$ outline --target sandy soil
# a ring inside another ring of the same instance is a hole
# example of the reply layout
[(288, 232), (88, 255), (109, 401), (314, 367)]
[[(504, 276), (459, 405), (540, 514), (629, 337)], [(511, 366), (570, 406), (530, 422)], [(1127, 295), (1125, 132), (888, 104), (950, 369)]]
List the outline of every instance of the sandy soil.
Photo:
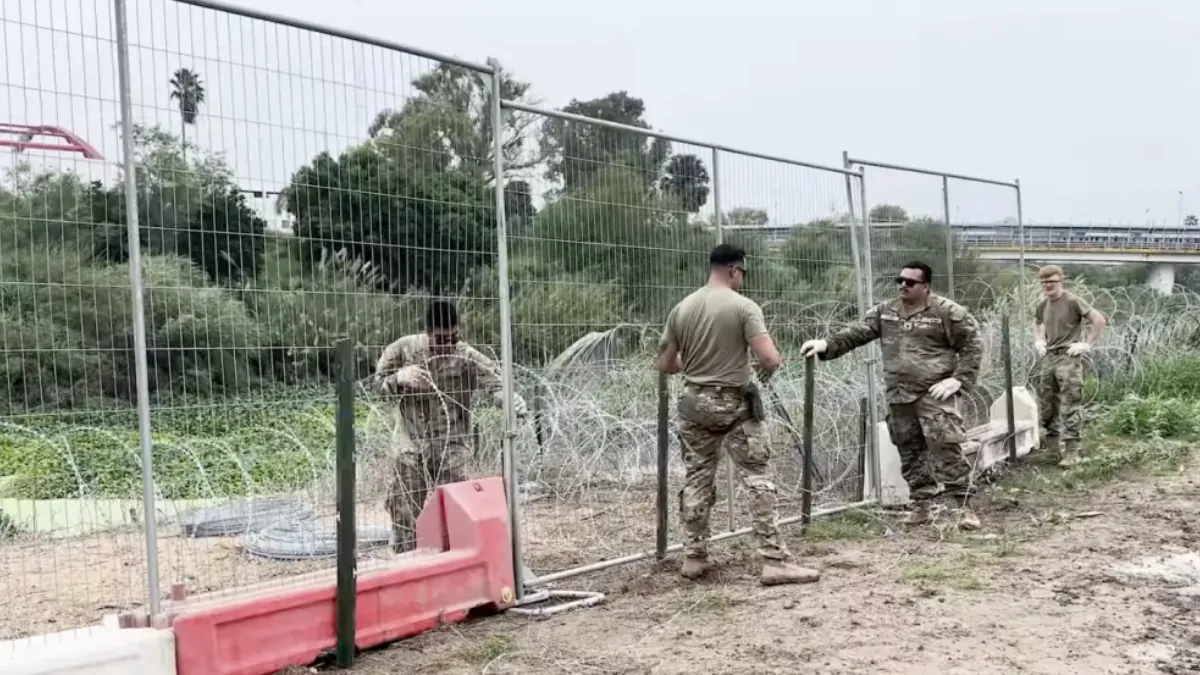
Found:
[(825, 577), (816, 585), (764, 588), (756, 584), (754, 558), (744, 542), (717, 550), (723, 566), (716, 578), (698, 583), (685, 582), (675, 574), (675, 565), (631, 567), (574, 581), (565, 588), (607, 591), (606, 604), (541, 620), (506, 616), (481, 619), (436, 631), (362, 656), (354, 671), (366, 675), (438, 673), (756, 674), (803, 672), (817, 674), (1043, 673), (1121, 674), (1200, 672), (1200, 625), (1193, 611), (1200, 605), (1200, 532), (1195, 517), (1200, 466), (1193, 465), (1180, 474), (1138, 479), (1067, 496), (1008, 491), (995, 493), (981, 508), (985, 527), (978, 533), (957, 533), (943, 523), (904, 532), (881, 513), (815, 526), (806, 541), (793, 534), (791, 542)]

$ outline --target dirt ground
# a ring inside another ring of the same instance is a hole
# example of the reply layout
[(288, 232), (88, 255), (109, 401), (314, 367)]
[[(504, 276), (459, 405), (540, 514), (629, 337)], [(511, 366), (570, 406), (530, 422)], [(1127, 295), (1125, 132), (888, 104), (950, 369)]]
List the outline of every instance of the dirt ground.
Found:
[[(1200, 531), (1195, 518), (1200, 464), (1193, 462), (1171, 475), (1143, 476), (1067, 494), (1020, 488), (1030, 476), (1015, 476), (981, 503), (982, 531), (957, 533), (944, 522), (907, 531), (882, 513), (861, 513), (814, 525), (806, 539), (791, 531), (790, 544), (824, 575), (815, 585), (767, 588), (757, 585), (753, 557), (746, 541), (715, 549), (722, 570), (711, 580), (687, 583), (675, 574), (676, 565), (629, 567), (567, 583), (562, 588), (606, 591), (605, 604), (538, 620), (507, 615), (473, 620), (361, 655), (353, 672), (368, 675), (542, 673), (754, 675), (803, 672), (818, 674), (1044, 673), (1121, 674), (1200, 672), (1200, 627), (1193, 610), (1200, 606)], [(1058, 471), (1033, 467), (1022, 472)]]

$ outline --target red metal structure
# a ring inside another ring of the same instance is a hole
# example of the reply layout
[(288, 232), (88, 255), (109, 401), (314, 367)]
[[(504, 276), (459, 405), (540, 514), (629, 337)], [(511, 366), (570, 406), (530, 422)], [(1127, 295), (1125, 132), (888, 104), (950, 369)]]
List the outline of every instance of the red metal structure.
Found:
[[(103, 160), (103, 156), (93, 147), (71, 131), (60, 127), (47, 125), (30, 125), (0, 122), (0, 148), (11, 148), (19, 152), (27, 150), (43, 150), (63, 152), (76, 152), (82, 154), (86, 159)], [(58, 139), (63, 142), (37, 142), (33, 140), (39, 136), (45, 136)], [(7, 136), (17, 136), (16, 140), (8, 140)]]

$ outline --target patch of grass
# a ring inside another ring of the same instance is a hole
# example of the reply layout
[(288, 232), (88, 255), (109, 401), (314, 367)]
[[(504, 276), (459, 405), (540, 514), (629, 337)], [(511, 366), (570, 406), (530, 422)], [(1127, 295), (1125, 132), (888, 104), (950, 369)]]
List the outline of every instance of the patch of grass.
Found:
[(0, 540), (14, 537), (21, 533), (22, 529), (14, 519), (7, 513), (0, 511)]
[[(334, 405), (326, 399), (265, 404), (236, 404), (156, 412), (152, 424), (156, 486), (167, 499), (237, 496), (266, 491), (296, 489), (310, 484), (329, 468), (334, 448)], [(5, 496), (32, 499), (76, 498), (81, 496), (130, 498), (142, 494), (140, 451), (136, 420), (127, 410), (101, 415), (30, 416), (0, 426), (0, 476), (12, 477), (4, 485)], [(358, 422), (360, 440), (370, 433), (365, 406)]]
[(1082, 490), (1120, 479), (1144, 475), (1161, 475), (1179, 471), (1192, 453), (1194, 445), (1188, 441), (1156, 438), (1138, 439), (1115, 437), (1104, 437), (1085, 443), (1085, 451), (1081, 463), (1068, 469), (1032, 466), (1016, 475), (1005, 489), (1038, 493), (1052, 493)]
[(472, 642), (461, 649), (460, 656), (464, 661), (481, 666), (492, 662), (514, 651), (516, 646), (515, 641), (508, 636), (497, 634), (489, 634), (486, 638)]
[(1167, 355), (1157, 355), (1153, 358), (1140, 360), (1136, 366), (1119, 373), (1114, 373), (1102, 379), (1090, 378), (1085, 384), (1086, 399), (1101, 403), (1116, 403), (1129, 394), (1145, 397), (1175, 398), (1194, 401), (1200, 399), (1200, 354), (1186, 352)]
[(1104, 414), (1100, 427), (1109, 434), (1137, 438), (1193, 438), (1200, 434), (1200, 401), (1184, 399), (1157, 394), (1146, 396), (1131, 394), (1122, 399)]
[(946, 586), (965, 591), (978, 590), (983, 587), (976, 575), (975, 562), (973, 556), (961, 555), (930, 561), (905, 565), (901, 570), (900, 578), (902, 582), (911, 584), (924, 588), (939, 586)]
[(834, 541), (838, 540), (855, 541), (878, 537), (884, 532), (885, 522), (878, 516), (862, 509), (854, 509), (830, 517), (814, 520), (807, 529), (806, 539), (813, 541)]

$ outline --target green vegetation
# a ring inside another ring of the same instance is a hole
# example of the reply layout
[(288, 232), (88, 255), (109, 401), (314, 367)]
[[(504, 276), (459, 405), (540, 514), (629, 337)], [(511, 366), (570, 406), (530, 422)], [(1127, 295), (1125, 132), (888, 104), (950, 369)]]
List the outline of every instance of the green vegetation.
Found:
[[(322, 472), (331, 446), (332, 344), (343, 336), (354, 341), (358, 377), (368, 376), (383, 345), (414, 329), (430, 295), (456, 298), (465, 318), (465, 338), (494, 354), (500, 341), (494, 186), (503, 185), (509, 236), (514, 356), (521, 387), (542, 390), (554, 456), (527, 439), (521, 452), (538, 452), (536, 470), (556, 470), (575, 459), (589, 471), (624, 472), (653, 440), (642, 427), (653, 423), (654, 381), (648, 354), (668, 309), (703, 280), (706, 252), (715, 241), (711, 173), (703, 158), (641, 135), (514, 112), (504, 118), (502, 175), (495, 175), (489, 84), (481, 75), (441, 65), (411, 83), (415, 94), (401, 106), (362, 120), (362, 142), (317, 154), (293, 172), (278, 204), (295, 221), (295, 237), (271, 236), (223, 157), (183, 138), (202, 113), (207, 87), (195, 71), (176, 70), (167, 92), (180, 111), (179, 136), (159, 127), (136, 126), (137, 204), (126, 204), (125, 179), (90, 182), (71, 172), (36, 173), (22, 165), (0, 191), (0, 322), (5, 353), (0, 365), (0, 476), (16, 476), (5, 490), (27, 497), (136, 494), (141, 489), (134, 405), (136, 396), (126, 219), (136, 211), (144, 263), (146, 324), (158, 487), (165, 497), (200, 497), (301, 487)], [(1200, 379), (1200, 324), (1188, 298), (1163, 300), (1124, 290), (1141, 272), (1133, 266), (1123, 272), (1078, 270), (1077, 285), (1115, 318), (1110, 347), (1096, 355), (1088, 392), (1099, 404), (1116, 407), (1106, 428), (1113, 433), (1191, 436)], [(835, 209), (793, 224), (785, 240), (772, 246), (756, 231), (728, 229), (727, 240), (743, 244), (751, 254), (748, 294), (762, 304), (783, 351), (855, 318), (857, 308), (848, 211)], [(1029, 312), (1019, 275), (955, 245), (955, 295), (978, 312), (994, 344), (1002, 312), (1023, 329)], [(871, 233), (877, 297), (890, 294), (890, 272), (914, 257), (942, 265), (946, 226), (893, 205), (876, 205), (871, 218), (898, 224)], [(848, 462), (857, 400), (862, 394), (860, 362), (852, 358), (822, 366), (819, 407), (834, 412), (819, 419), (819, 441), (836, 476)], [(569, 112), (650, 129), (644, 101), (621, 91), (567, 105)], [(585, 374), (549, 373), (547, 367), (563, 350), (590, 332), (603, 333), (590, 353), (618, 366)], [(767, 211), (726, 198), (725, 225), (781, 224)], [(507, 75), (501, 84), (505, 98), (530, 101), (531, 85)], [(994, 390), (1000, 357), (992, 350), (984, 393)], [(1155, 403), (1152, 415), (1124, 395), (1181, 400)], [(799, 398), (795, 382), (784, 375), (777, 384), (789, 403)], [(1019, 370), (1033, 364), (1024, 340), (1017, 340)], [(537, 171), (548, 186), (535, 195), (530, 180)]]

